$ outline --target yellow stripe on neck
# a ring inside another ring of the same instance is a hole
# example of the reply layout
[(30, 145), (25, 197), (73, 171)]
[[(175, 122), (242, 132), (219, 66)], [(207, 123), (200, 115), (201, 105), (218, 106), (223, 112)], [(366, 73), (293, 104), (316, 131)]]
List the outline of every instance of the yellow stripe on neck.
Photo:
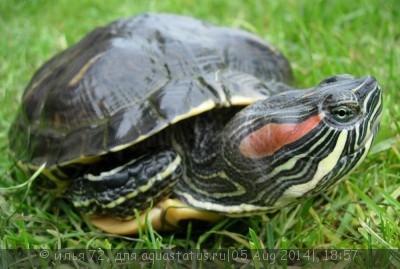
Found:
[(280, 198), (276, 201), (275, 206), (279, 208), (279, 207), (283, 207), (294, 200), (295, 198), (302, 197), (308, 192), (313, 189), (314, 189), (324, 176), (331, 172), (338, 163), (341, 155), (345, 147), (348, 135), (348, 131), (342, 130), (339, 136), (334, 149), (327, 157), (323, 159), (319, 162), (317, 170), (313, 178), (309, 181), (305, 183), (301, 184), (294, 185), (287, 189)]

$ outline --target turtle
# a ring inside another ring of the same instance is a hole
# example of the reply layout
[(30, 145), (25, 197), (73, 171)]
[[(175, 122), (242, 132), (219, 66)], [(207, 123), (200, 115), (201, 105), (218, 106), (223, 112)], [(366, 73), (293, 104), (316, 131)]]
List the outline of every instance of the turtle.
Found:
[(147, 218), (158, 231), (175, 229), (190, 221), (214, 223), (226, 217), (261, 215), (300, 203), (327, 190), (349, 174), (365, 157), (379, 129), (382, 107), (382, 91), (376, 79), (370, 75), (360, 77), (344, 74), (330, 76), (308, 89), (293, 88), (293, 72), (284, 54), (259, 36), (244, 30), (215, 25), (198, 19), (175, 14), (145, 13), (133, 17), (120, 19), (95, 29), (74, 45), (57, 54), (37, 70), (24, 92), (19, 110), (9, 130), (9, 149), (18, 166), (29, 175), (43, 167), (35, 182), (39, 188), (68, 200), (92, 224), (105, 232), (119, 234), (134, 234), (144, 227)]

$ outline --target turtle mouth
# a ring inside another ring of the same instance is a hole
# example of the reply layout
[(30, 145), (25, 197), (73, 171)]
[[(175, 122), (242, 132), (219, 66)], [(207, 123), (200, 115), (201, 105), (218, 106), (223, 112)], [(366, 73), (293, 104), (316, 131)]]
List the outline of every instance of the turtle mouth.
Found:
[(369, 148), (377, 135), (378, 132), (380, 127), (380, 123), (381, 115), (379, 115), (376, 119), (371, 125), (371, 128), (367, 131), (369, 132), (365, 135), (364, 139), (361, 140), (361, 142), (356, 144), (355, 151), (359, 151), (365, 148), (367, 148), (367, 152), (369, 149)]
[[(382, 116), (382, 96), (380, 87), (377, 84), (375, 90), (371, 92), (369, 97), (364, 100), (365, 107), (370, 107), (369, 113), (366, 113), (366, 116), (364, 120), (365, 123), (360, 126), (357, 131), (357, 134), (361, 140), (361, 143), (359, 143), (359, 148), (363, 147), (376, 137), (380, 127), (380, 123)], [(366, 133), (363, 140), (363, 133)]]

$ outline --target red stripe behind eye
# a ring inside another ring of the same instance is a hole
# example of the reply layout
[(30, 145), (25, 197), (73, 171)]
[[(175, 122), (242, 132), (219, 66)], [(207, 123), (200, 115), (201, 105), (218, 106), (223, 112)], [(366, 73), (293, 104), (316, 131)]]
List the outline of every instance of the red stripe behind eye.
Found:
[(301, 138), (315, 128), (322, 119), (322, 115), (317, 115), (312, 117), (311, 117), (304, 121), (299, 123), (290, 123), (282, 124), (270, 123), (251, 133), (240, 142), (239, 149), (245, 157), (255, 158), (269, 156), (273, 154), (282, 147), (295, 141)]

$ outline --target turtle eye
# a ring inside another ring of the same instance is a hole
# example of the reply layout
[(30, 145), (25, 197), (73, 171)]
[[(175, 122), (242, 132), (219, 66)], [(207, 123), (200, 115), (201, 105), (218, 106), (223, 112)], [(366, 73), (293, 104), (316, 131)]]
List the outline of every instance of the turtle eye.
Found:
[(355, 107), (341, 105), (339, 106), (333, 107), (330, 112), (334, 119), (338, 121), (339, 122), (347, 122), (355, 117), (356, 113), (357, 112)]

